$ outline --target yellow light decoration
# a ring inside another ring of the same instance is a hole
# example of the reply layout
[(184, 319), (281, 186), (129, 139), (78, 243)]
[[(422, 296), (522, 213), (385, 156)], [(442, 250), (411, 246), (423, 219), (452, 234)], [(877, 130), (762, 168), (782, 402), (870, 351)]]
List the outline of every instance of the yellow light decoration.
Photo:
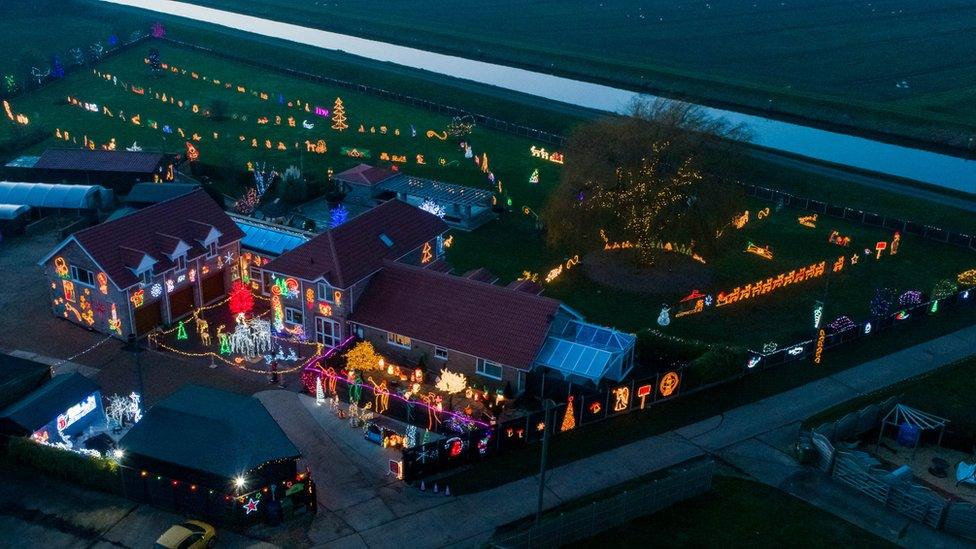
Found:
[(971, 269), (960, 273), (957, 276), (957, 280), (960, 285), (965, 286), (976, 286), (976, 269)]
[(810, 228), (816, 228), (817, 218), (818, 220), (818, 214), (809, 215), (798, 217), (798, 223), (803, 226)]
[(54, 263), (56, 274), (61, 278), (67, 278), (69, 275), (69, 268), (66, 260), (62, 257), (59, 256), (55, 258)]
[(773, 260), (773, 253), (768, 245), (761, 247), (750, 242), (749, 242), (745, 251), (747, 253), (751, 253), (759, 256), (769, 260)]
[(669, 397), (676, 391), (680, 383), (680, 377), (678, 373), (674, 371), (670, 371), (661, 378), (659, 385), (659, 391), (662, 397)]
[(530, 146), (530, 153), (532, 157), (538, 158), (558, 164), (564, 164), (564, 158), (563, 153), (546, 151), (545, 148), (538, 148), (534, 146)]

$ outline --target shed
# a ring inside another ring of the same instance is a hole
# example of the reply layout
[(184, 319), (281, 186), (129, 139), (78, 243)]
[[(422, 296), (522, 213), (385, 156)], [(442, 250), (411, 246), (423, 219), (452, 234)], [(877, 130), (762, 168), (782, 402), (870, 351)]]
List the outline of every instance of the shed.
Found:
[(119, 446), (126, 452), (128, 465), (171, 477), (191, 480), (218, 490), (226, 490), (238, 476), (247, 479), (251, 487), (292, 478), (296, 473), (295, 461), (301, 457), (299, 452), (260, 402), (253, 397), (190, 384), (160, 402), (147, 411), (139, 422), (121, 439)]
[(97, 210), (104, 204), (111, 201), (112, 192), (98, 185), (79, 185), (15, 182), (0, 181), (0, 204), (7, 204), (39, 208), (54, 209)]
[(198, 184), (184, 183), (136, 183), (123, 200), (127, 205), (139, 207), (154, 204), (182, 196), (200, 188)]
[(377, 183), (376, 188), (396, 195), (400, 200), (429, 211), (437, 209), (435, 213), (451, 226), (466, 230), (472, 230), (495, 218), (492, 208), (493, 193), (488, 190), (405, 175), (401, 175)]
[(71, 373), (57, 376), (15, 403), (0, 411), (0, 433), (16, 436), (25, 436), (32, 435), (43, 440), (58, 442), (66, 436), (69, 440), (90, 427), (105, 424), (99, 385), (79, 373)]

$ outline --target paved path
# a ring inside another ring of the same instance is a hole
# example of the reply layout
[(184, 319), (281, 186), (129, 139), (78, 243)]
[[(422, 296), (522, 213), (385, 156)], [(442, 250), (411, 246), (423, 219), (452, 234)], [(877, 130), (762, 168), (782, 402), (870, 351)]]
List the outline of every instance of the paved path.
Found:
[[(696, 457), (742, 447), (737, 445), (788, 426), (835, 405), (930, 371), (976, 352), (976, 330), (974, 326), (898, 352), (682, 428), (607, 451), (554, 469), (548, 478), (545, 504), (547, 508)], [(400, 547), (407, 543), (414, 547), (477, 547), (489, 539), (496, 527), (532, 514), (535, 509), (538, 477), (529, 477), (488, 490), (458, 497), (441, 497), (436, 500), (409, 487), (397, 495), (397, 505), (391, 505), (389, 496), (378, 495), (378, 500), (360, 509), (364, 517), (355, 517), (347, 511), (343, 516), (345, 526), (358, 525), (351, 534), (344, 528), (326, 535), (314, 525), (309, 539), (332, 547)], [(302, 400), (311, 401), (310, 397), (281, 392), (280, 401), (272, 405), (272, 413), (278, 418), (311, 415)], [(331, 442), (318, 440), (303, 427), (296, 443), (301, 449), (312, 449), (311, 459), (316, 460), (314, 446)], [(321, 476), (336, 474), (328, 469), (331, 458), (322, 458), (323, 472), (317, 477), (325, 484), (345, 481)], [(326, 515), (316, 521), (335, 521)], [(343, 465), (340, 475), (349, 475)], [(895, 542), (897, 535), (886, 536)], [(805, 364), (797, 367), (815, 367)]]

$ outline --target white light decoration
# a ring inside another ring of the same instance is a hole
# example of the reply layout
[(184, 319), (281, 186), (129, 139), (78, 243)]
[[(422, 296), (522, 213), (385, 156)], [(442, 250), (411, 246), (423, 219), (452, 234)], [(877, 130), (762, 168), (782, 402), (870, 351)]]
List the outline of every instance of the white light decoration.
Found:
[(791, 347), (787, 352), (789, 355), (794, 356), (798, 355), (802, 353), (804, 348), (802, 345)]
[(669, 312), (671, 308), (667, 306), (663, 306), (657, 318), (657, 322), (660, 326), (665, 327), (670, 324), (670, 316)]
[(872, 329), (872, 325), (870, 322), (866, 322), (864, 326), (864, 334), (866, 335), (871, 333)]
[(151, 286), (150, 292), (152, 296), (152, 297), (157, 298), (161, 296), (162, 294), (162, 288), (161, 284), (157, 283), (156, 283)]
[(814, 307), (813, 312), (813, 326), (815, 329), (819, 329), (821, 323), (823, 312), (824, 307), (822, 303), (818, 301)]
[(423, 201), (419, 207), (420, 209), (437, 216), (438, 217), (442, 218), (446, 215), (446, 211), (444, 207), (428, 198)]
[(237, 324), (233, 333), (231, 333), (228, 339), (232, 353), (241, 354), (248, 358), (254, 358), (260, 355), (270, 352), (272, 346), (271, 325), (269, 321), (255, 318), (248, 321), (244, 319), (244, 313), (239, 313), (236, 318)]

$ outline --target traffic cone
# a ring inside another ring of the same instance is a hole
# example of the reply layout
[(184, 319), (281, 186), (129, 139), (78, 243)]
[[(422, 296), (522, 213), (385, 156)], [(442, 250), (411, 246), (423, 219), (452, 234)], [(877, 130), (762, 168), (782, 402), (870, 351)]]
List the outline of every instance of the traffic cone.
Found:
[(446, 486), (445, 489), (444, 494), (445, 492), (445, 496), (450, 497), (451, 495), (450, 491), (449, 486)]
[(420, 491), (426, 491), (426, 488), (425, 481), (422, 480), (420, 484)]
[(434, 493), (438, 493), (439, 492), (439, 488), (437, 483), (435, 482), (433, 490)]

